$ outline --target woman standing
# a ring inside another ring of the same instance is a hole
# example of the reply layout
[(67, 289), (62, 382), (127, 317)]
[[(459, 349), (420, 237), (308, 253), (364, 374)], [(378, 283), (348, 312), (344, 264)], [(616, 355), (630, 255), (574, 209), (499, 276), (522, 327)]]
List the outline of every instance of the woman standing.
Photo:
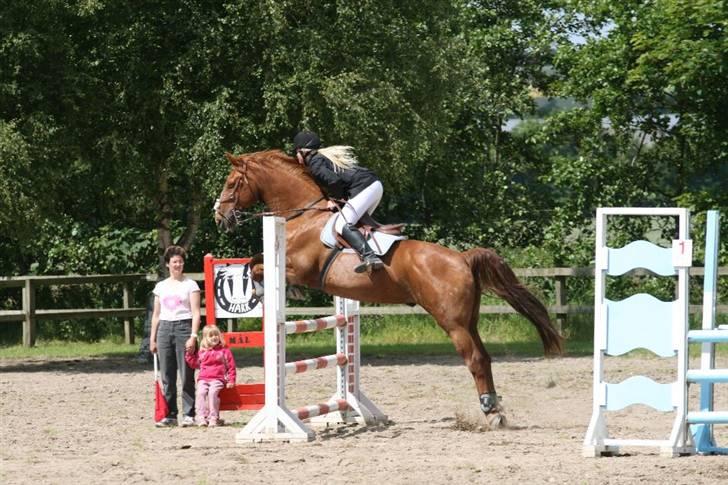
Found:
[(200, 324), (200, 290), (198, 284), (184, 275), (185, 250), (178, 246), (170, 246), (165, 250), (164, 260), (169, 272), (169, 277), (157, 283), (153, 291), (154, 297), (154, 305), (150, 343), (151, 353), (158, 353), (164, 393), (169, 409), (169, 415), (155, 424), (159, 427), (176, 426), (178, 411), (177, 401), (177, 372), (179, 371), (182, 389), (183, 417), (181, 423), (182, 427), (194, 425), (195, 407), (195, 394), (194, 371), (185, 363), (185, 351), (195, 351), (197, 335)]

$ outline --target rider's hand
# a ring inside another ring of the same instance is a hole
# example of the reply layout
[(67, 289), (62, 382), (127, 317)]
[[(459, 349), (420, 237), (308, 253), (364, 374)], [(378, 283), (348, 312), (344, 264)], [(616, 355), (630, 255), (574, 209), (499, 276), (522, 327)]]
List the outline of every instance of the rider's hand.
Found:
[(327, 209), (331, 211), (338, 209), (338, 205), (335, 201), (331, 200), (327, 200)]

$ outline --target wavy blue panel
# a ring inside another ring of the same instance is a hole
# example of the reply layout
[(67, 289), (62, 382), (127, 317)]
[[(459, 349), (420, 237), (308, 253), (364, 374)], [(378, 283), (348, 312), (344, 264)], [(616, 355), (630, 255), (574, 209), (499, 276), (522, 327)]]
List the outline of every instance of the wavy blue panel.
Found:
[(669, 383), (664, 384), (658, 383), (644, 376), (633, 376), (617, 384), (606, 384), (606, 409), (612, 411), (618, 410), (633, 404), (642, 404), (647, 405), (659, 411), (673, 411), (672, 398), (672, 388), (673, 384)]
[(668, 276), (675, 275), (676, 271), (672, 261), (672, 248), (664, 248), (643, 240), (638, 241), (634, 241), (622, 248), (608, 248), (608, 261), (607, 274), (613, 276), (618, 276), (636, 268), (644, 268), (662, 276)]
[(662, 357), (670, 357), (675, 355), (676, 350), (673, 343), (672, 333), (673, 309), (675, 302), (664, 302), (649, 294), (641, 293), (620, 301), (605, 300), (607, 308), (607, 337), (606, 354), (611, 355), (620, 355), (638, 348), (643, 348), (649, 350)]

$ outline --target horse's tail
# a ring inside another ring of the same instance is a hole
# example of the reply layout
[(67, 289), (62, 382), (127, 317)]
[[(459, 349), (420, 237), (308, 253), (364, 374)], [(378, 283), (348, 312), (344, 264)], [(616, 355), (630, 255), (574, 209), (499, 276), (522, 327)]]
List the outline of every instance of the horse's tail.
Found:
[(481, 290), (489, 290), (505, 300), (517, 311), (528, 319), (536, 328), (542, 341), (546, 355), (555, 355), (563, 352), (563, 338), (553, 325), (546, 309), (540, 301), (522, 285), (505, 261), (491, 249), (475, 248), (461, 253), (471, 268), (474, 276)]

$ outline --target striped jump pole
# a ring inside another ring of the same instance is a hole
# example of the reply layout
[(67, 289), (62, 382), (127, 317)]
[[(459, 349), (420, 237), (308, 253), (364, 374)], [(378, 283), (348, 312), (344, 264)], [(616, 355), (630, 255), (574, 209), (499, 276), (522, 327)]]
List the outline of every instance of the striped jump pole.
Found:
[(346, 355), (342, 354), (334, 354), (332, 355), (326, 356), (302, 360), (293, 362), (289, 362), (285, 364), (285, 369), (287, 374), (308, 372), (307, 371), (326, 368), (332, 365), (343, 366), (347, 365), (348, 359)]
[[(357, 422), (364, 424), (386, 421), (387, 417), (362, 393), (359, 387), (359, 303), (341, 298), (335, 297), (336, 315), (317, 319), (285, 322), (285, 266), (286, 256), (285, 219), (277, 217), (263, 217), (264, 254), (264, 327), (265, 405), (236, 436), (236, 443), (268, 441), (311, 441), (316, 435), (303, 421), (316, 417), (316, 422), (335, 423)], [(326, 402), (291, 410), (286, 406), (285, 389), (287, 375), (335, 366), (337, 370), (336, 393)], [(292, 362), (286, 362), (286, 335), (332, 329), (336, 332), (337, 349), (335, 354)]]
[(388, 419), (367, 396), (361, 391), (360, 384), (360, 321), (359, 302), (338, 297), (335, 297), (336, 314), (345, 316), (346, 325), (336, 327), (337, 354), (347, 355), (349, 365), (337, 367), (337, 391), (329, 401), (344, 399), (348, 403), (348, 408), (341, 408), (328, 413), (323, 413), (311, 421), (318, 424), (355, 423), (364, 425), (380, 422), (384, 422)]
[(306, 406), (296, 409), (294, 412), (299, 419), (303, 420), (328, 414), (335, 411), (340, 411), (348, 409), (348, 404), (344, 399), (340, 399), (321, 404)]
[(342, 314), (332, 316), (314, 319), (285, 322), (284, 326), (286, 334), (296, 334), (319, 331), (332, 328), (346, 326), (347, 322), (347, 318)]

